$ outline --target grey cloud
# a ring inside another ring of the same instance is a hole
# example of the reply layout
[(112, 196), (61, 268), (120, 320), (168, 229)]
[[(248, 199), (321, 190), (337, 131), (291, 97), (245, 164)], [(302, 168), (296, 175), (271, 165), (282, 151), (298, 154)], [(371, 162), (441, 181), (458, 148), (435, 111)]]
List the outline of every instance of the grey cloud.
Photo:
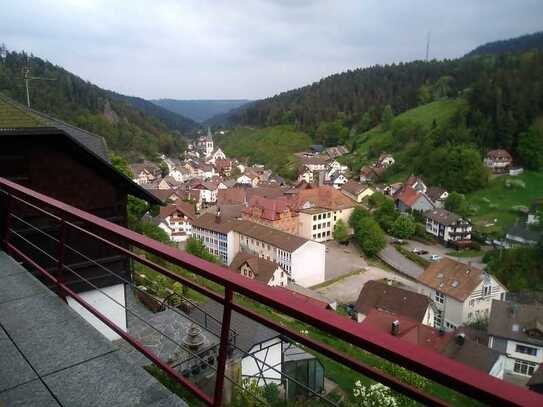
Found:
[(543, 9), (540, 0), (458, 0), (454, 1), (408, 0), (172, 0), (58, 1), (32, 0), (27, 2), (7, 1), (0, 3), (0, 42), (5, 42), (10, 49), (24, 49), (51, 61), (100, 86), (128, 94), (151, 98), (165, 97), (180, 98), (259, 98), (304, 85), (338, 71), (379, 64), (424, 58), (426, 32), (432, 31), (431, 56), (439, 59), (457, 57), (485, 42), (519, 35), (542, 29)]

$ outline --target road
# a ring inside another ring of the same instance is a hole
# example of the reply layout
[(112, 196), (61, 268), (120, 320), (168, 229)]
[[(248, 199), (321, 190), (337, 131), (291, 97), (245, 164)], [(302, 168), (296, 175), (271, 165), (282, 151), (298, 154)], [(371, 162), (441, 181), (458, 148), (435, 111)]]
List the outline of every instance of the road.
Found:
[(325, 243), (326, 248), (325, 273), (325, 280), (328, 281), (367, 267), (367, 263), (359, 251), (358, 247), (350, 243), (346, 246), (340, 245), (332, 240)]
[(396, 249), (391, 243), (387, 243), (386, 247), (379, 253), (379, 257), (386, 263), (392, 267), (399, 272), (408, 276), (415, 279), (419, 277), (423, 273), (424, 269), (422, 267), (408, 259), (396, 250)]

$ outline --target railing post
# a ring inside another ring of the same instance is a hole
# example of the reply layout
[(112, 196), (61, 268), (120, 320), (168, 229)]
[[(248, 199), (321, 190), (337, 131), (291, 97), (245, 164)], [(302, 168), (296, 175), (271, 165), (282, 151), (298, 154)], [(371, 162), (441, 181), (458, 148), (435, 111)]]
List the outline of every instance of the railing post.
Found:
[(60, 224), (58, 244), (57, 265), (57, 272), (56, 274), (58, 295), (66, 302), (66, 295), (61, 285), (65, 282), (64, 277), (64, 263), (65, 251), (66, 229), (66, 223), (63, 217)]
[(9, 248), (8, 244), (9, 240), (9, 233), (11, 224), (11, 220), (12, 214), (11, 215), (12, 205), (13, 199), (11, 194), (7, 191), (6, 206), (6, 211), (4, 219), (4, 227), (2, 233), (2, 243), (5, 251), (9, 253)]
[(213, 404), (216, 407), (222, 406), (225, 375), (225, 371), (227, 355), (229, 344), (229, 340), (231, 316), (233, 296), (233, 292), (232, 288), (227, 286), (225, 289), (225, 300), (223, 310), (218, 360)]

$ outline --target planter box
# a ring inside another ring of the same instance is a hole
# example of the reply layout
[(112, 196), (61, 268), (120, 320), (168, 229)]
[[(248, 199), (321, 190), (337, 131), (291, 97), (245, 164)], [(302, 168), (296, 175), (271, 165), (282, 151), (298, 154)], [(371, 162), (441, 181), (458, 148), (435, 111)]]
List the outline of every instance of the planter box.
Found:
[(136, 293), (136, 297), (144, 304), (146, 308), (155, 313), (162, 311), (165, 309), (164, 305), (162, 304), (162, 300), (152, 295), (138, 290)]

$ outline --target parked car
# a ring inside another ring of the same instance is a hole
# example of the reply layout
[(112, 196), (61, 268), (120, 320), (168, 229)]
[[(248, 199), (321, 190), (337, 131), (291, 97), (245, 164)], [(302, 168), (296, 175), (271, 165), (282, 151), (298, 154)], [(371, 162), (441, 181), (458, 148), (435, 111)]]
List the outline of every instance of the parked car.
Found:
[(418, 255), (423, 255), (428, 254), (428, 251), (422, 249), (416, 248), (415, 248), (411, 251), (414, 253)]
[(432, 254), (429, 259), (431, 260), (429, 261), (438, 261), (442, 259), (442, 256), (436, 254)]
[(391, 240), (392, 245), (393, 244), (402, 245), (404, 244), (404, 241), (401, 239), (397, 239), (395, 238)]

